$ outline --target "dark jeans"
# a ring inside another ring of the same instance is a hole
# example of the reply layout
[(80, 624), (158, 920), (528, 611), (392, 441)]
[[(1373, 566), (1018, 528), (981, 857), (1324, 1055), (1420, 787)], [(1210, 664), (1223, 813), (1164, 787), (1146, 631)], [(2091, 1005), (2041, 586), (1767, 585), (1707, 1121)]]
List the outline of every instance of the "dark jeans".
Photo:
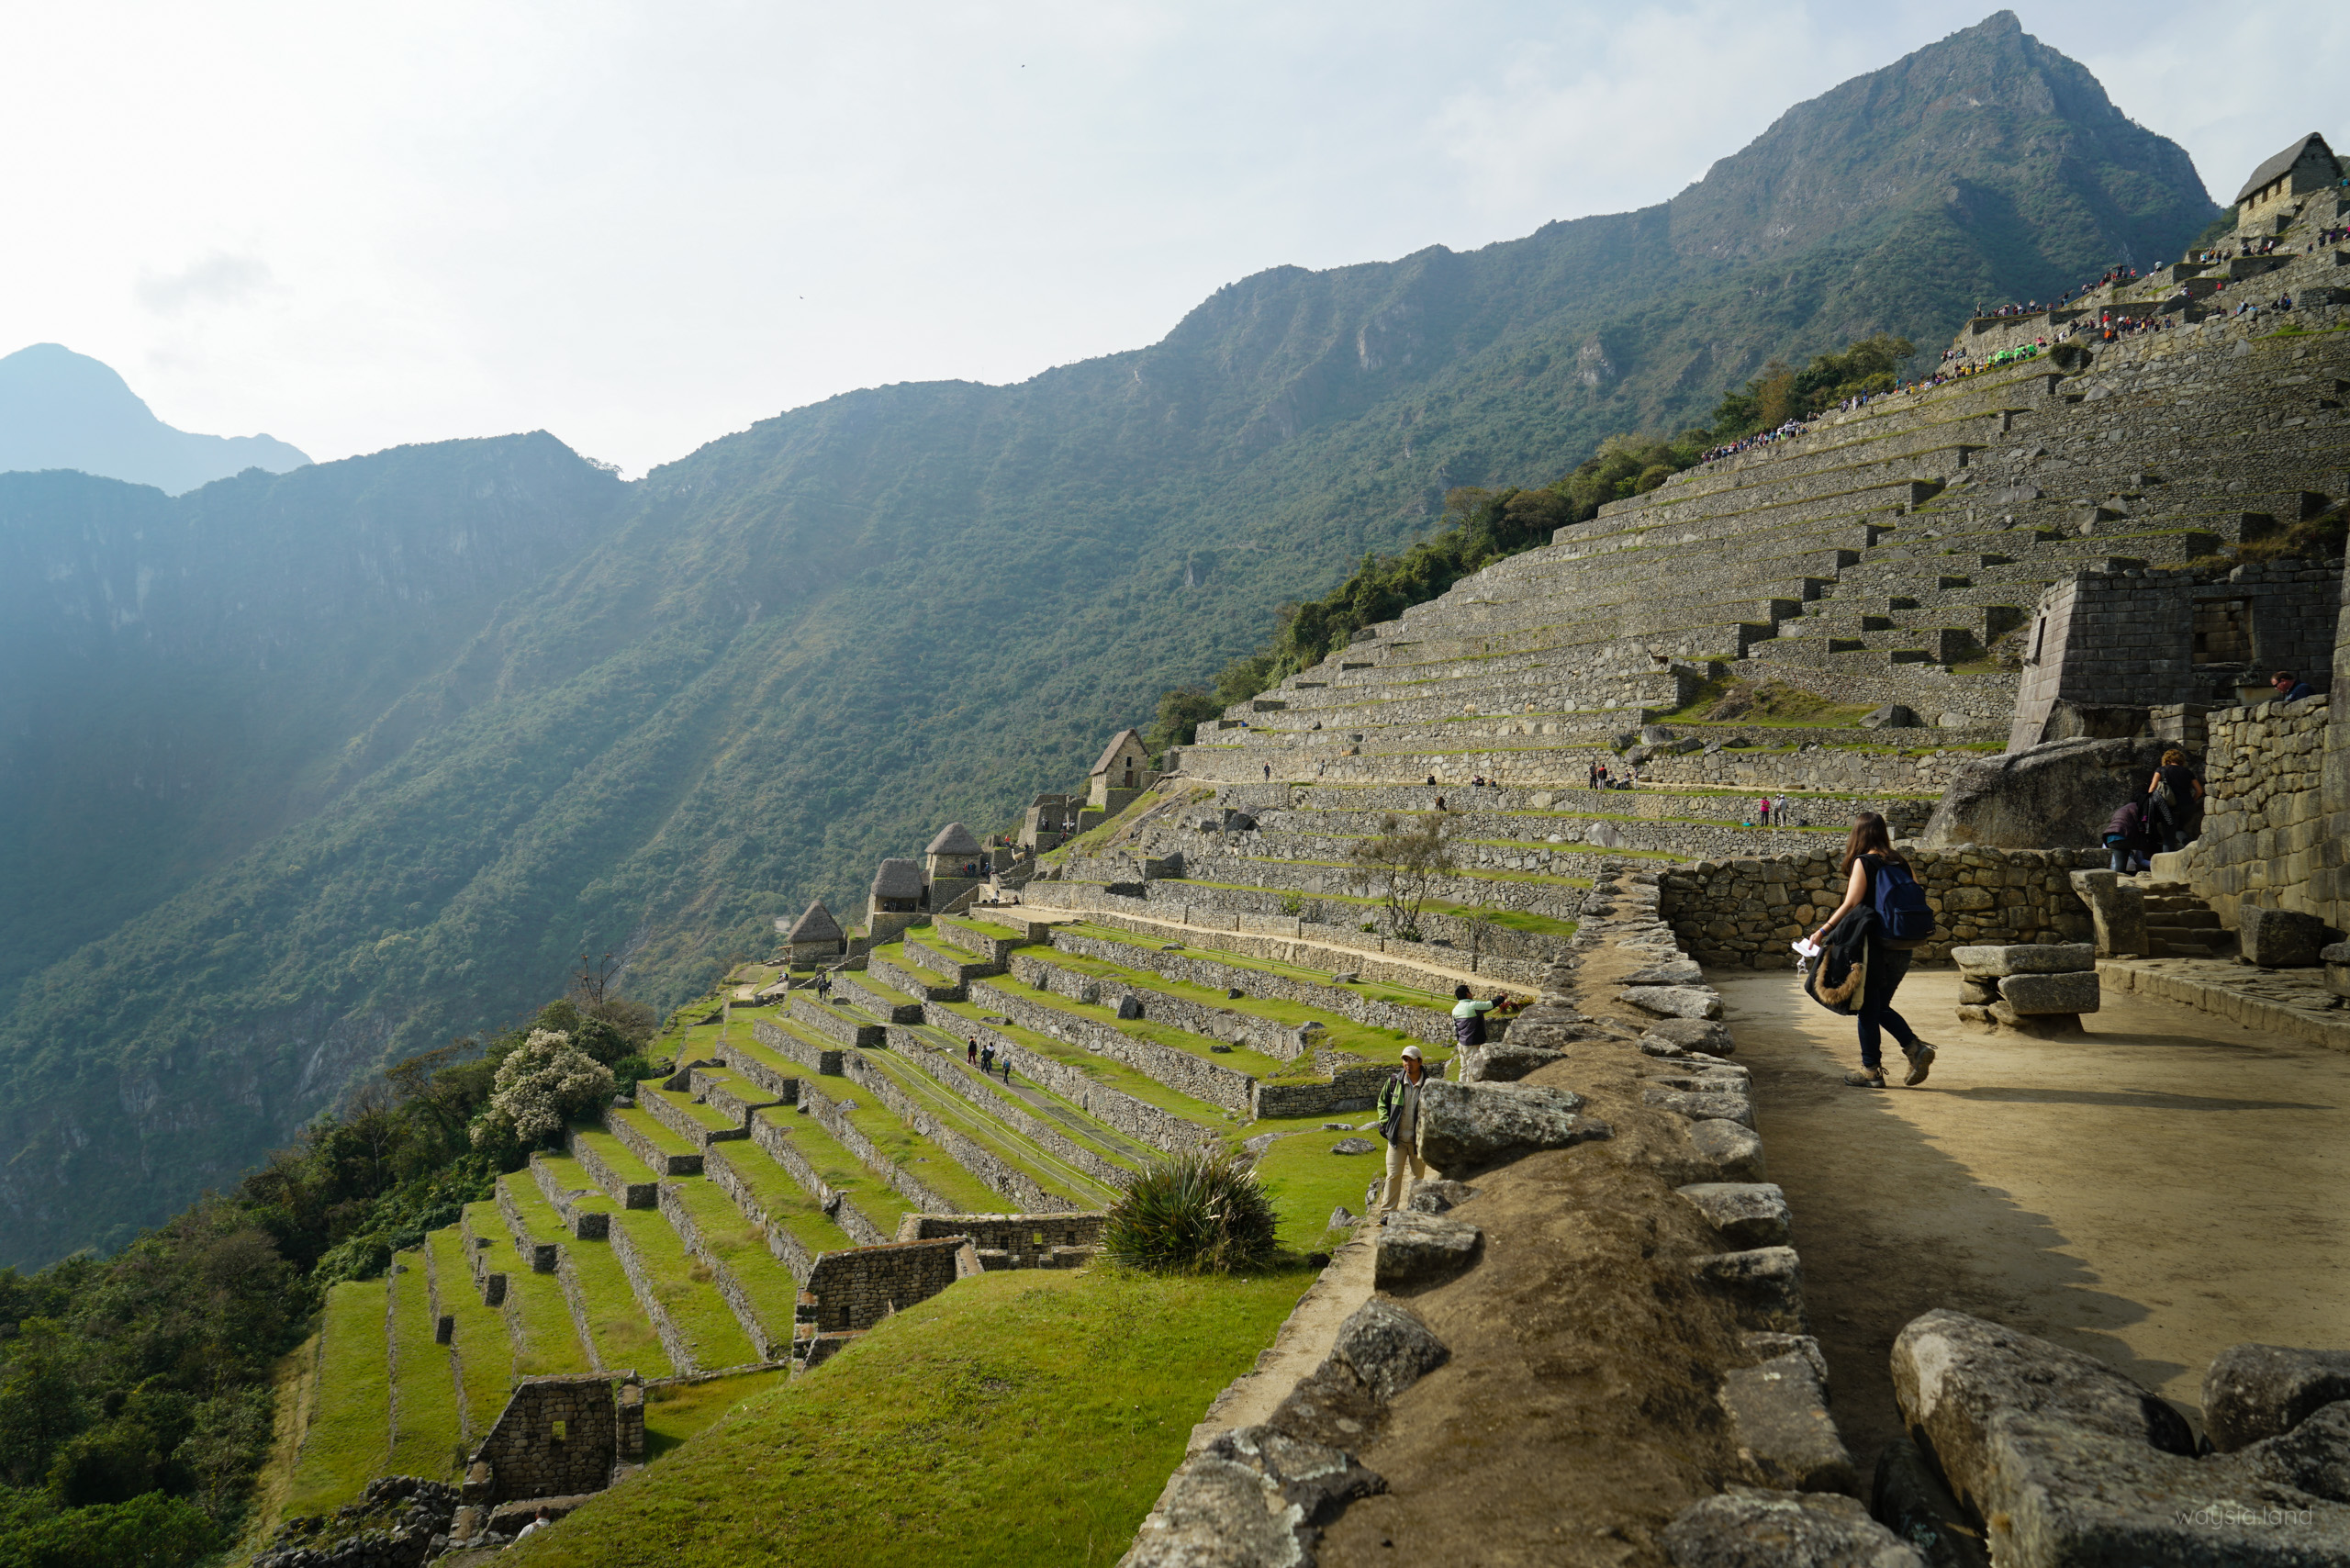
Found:
[(1891, 948), (1872, 940), (1863, 1006), (1856, 1016), (1863, 1071), (1876, 1071), (1881, 1066), (1880, 1030), (1889, 1030), (1906, 1051), (1915, 1048), (1919, 1038), (1906, 1021), (1890, 1006), (1895, 992), (1908, 970), (1913, 954), (1910, 950)]
[(2132, 848), (2117, 846), (2109, 849), (2110, 869), (2116, 873), (2127, 875), (2150, 868), (2150, 862), (2143, 853)]

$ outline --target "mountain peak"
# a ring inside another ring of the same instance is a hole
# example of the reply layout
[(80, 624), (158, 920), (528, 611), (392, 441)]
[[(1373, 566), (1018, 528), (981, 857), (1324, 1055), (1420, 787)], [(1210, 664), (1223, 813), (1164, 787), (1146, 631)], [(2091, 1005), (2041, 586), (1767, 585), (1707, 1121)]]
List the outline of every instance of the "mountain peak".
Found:
[(226, 437), (182, 431), (161, 420), (113, 367), (57, 343), (36, 343), (0, 358), (0, 470), (72, 469), (180, 493), (253, 467), (282, 473), (311, 461), (297, 448), (266, 435)]

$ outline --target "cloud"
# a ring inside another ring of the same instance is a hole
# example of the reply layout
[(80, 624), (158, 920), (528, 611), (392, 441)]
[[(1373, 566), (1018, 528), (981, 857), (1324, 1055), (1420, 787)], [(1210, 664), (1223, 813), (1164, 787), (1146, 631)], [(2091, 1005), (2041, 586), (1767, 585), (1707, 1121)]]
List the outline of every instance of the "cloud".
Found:
[(267, 264), (256, 257), (215, 252), (177, 273), (162, 275), (143, 272), (134, 286), (138, 299), (149, 311), (164, 316), (180, 315), (192, 307), (235, 305), (274, 287), (274, 281)]

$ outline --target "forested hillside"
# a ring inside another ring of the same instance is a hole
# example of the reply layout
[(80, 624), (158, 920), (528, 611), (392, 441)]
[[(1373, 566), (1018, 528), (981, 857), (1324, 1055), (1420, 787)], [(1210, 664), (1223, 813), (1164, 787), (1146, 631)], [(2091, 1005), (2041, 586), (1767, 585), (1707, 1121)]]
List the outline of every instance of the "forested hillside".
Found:
[(0, 1261), (36, 1261), (124, 1236), (233, 1176), (380, 1061), (509, 1022), (588, 950), (622, 952), (630, 992), (664, 1007), (701, 989), (730, 950), (764, 950), (769, 920), (816, 895), (854, 909), (876, 857), (912, 850), (946, 819), (1000, 824), (1035, 790), (1074, 781), (1105, 734), (1263, 639), (1280, 601), (1322, 594), (1370, 552), (1396, 550), (1435, 524), (1449, 488), (1557, 478), (1611, 434), (1684, 426), (1765, 364), (1890, 330), (1935, 344), (1980, 300), (2049, 294), (2121, 260), (2146, 264), (2184, 245), (2214, 210), (2182, 151), (2122, 117), (2083, 68), (2035, 43), (2005, 14), (1799, 107), (1677, 198), (1636, 213), (1553, 224), (1522, 241), (1317, 273), (1278, 267), (1217, 291), (1154, 346), (1049, 371), (1018, 386), (902, 385), (850, 394), (757, 424), (625, 486), (541, 436), (412, 448), (275, 476), (250, 474), (179, 498), (58, 474), (0, 479), (0, 903), (11, 924), (0, 952)]

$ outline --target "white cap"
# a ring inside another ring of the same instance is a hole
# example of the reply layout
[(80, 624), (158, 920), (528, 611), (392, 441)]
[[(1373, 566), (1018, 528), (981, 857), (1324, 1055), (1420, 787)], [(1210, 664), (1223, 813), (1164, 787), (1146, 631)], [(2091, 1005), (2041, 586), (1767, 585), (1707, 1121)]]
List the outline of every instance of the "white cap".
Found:
[(1417, 1059), (1421, 1058), (1422, 1053), (1416, 1045), (1407, 1045), (1403, 1050), (1401, 1054), (1404, 1058)]

